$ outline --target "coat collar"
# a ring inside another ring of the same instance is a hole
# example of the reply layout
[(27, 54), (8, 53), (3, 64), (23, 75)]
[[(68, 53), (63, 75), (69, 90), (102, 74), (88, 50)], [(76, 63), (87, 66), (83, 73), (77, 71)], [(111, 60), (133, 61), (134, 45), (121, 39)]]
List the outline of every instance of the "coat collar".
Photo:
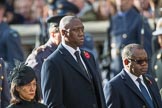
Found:
[[(78, 73), (84, 77), (84, 78), (90, 82), (91, 82), (87, 75), (88, 74), (82, 71), (81, 70), (79, 66), (76, 61), (67, 49), (64, 48), (62, 44), (61, 43), (58, 47), (58, 49), (61, 55), (62, 53), (63, 57), (67, 63), (73, 67), (77, 72), (80, 72)], [(86, 66), (88, 69), (89, 71), (89, 63), (85, 58), (83, 55), (83, 51), (81, 49), (81, 55), (83, 59), (83, 61), (84, 61)]]
[[(147, 102), (143, 96), (138, 88), (134, 83), (127, 73), (126, 74), (125, 70), (122, 70), (120, 76), (121, 74), (121, 77), (127, 87), (133, 92), (137, 95), (147, 104)], [(145, 77), (144, 75), (143, 77)], [(148, 104), (148, 106), (149, 106), (149, 105)]]

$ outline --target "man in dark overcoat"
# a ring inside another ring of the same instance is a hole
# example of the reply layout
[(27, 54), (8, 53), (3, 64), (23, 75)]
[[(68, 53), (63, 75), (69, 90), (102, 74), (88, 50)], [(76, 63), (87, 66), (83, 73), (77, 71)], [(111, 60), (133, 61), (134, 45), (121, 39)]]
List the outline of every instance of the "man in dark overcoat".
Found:
[(106, 108), (106, 106), (100, 77), (99, 73), (93, 54), (87, 51), (80, 49), (79, 47), (83, 44), (84, 40), (84, 27), (80, 19), (74, 16), (66, 16), (61, 19), (59, 27), (62, 38), (61, 44), (58, 47), (46, 60), (43, 64), (41, 72), (41, 83), (44, 103), (50, 108)]

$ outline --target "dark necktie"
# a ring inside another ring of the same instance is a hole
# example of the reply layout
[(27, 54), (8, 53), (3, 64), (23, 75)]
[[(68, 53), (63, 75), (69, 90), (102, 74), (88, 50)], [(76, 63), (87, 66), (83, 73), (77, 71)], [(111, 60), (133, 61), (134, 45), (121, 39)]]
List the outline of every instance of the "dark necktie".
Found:
[(142, 94), (150, 106), (150, 108), (154, 108), (153, 103), (153, 102), (146, 89), (142, 83), (141, 84), (141, 79), (139, 78), (137, 78), (137, 80), (139, 84), (140, 89)]
[(79, 51), (77, 51), (74, 53), (77, 59), (77, 61), (82, 70), (82, 71), (86, 72), (83, 74), (85, 74), (90, 78), (89, 74), (85, 68), (81, 60), (80, 56)]

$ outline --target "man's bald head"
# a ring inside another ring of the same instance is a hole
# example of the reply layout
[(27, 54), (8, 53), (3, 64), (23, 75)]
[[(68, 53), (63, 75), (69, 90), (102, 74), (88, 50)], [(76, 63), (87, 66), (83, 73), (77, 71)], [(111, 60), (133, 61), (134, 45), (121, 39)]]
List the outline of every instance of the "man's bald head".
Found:
[(62, 38), (62, 42), (71, 47), (75, 49), (77, 49), (77, 47), (81, 47), (79, 46), (83, 45), (84, 39), (84, 26), (80, 19), (78, 17), (74, 16), (66, 16), (61, 19), (59, 27)]
[(66, 30), (67, 29), (73, 26), (71, 25), (74, 23), (71, 23), (75, 20), (80, 20), (78, 17), (74, 16), (66, 16), (62, 18), (60, 22), (59, 28), (62, 29)]

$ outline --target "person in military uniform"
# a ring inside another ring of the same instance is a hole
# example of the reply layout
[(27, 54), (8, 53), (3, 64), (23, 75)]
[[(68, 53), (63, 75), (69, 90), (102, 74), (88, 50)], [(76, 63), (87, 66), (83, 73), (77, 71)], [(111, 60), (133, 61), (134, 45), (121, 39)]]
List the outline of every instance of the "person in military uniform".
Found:
[(143, 20), (143, 17), (134, 9), (133, 4), (133, 0), (116, 0), (116, 3), (118, 11), (111, 19), (110, 21), (111, 21), (109, 30), (110, 34), (110, 38), (109, 36), (108, 39), (111, 39), (111, 50), (110, 48), (111, 55), (111, 59), (110, 70), (114, 75), (118, 74), (123, 67), (122, 64), (122, 60), (120, 55), (122, 48), (128, 44), (133, 43), (142, 44), (149, 55), (147, 56), (151, 57), (152, 50), (151, 49), (151, 41), (152, 33), (147, 21), (148, 20)]
[(17, 31), (14, 30), (10, 28), (10, 27), (7, 23), (3, 21), (5, 12), (6, 4), (5, 5), (5, 0), (1, 0), (0, 3), (0, 57), (2, 57), (4, 59), (5, 63), (5, 68), (7, 68), (7, 73), (8, 75), (11, 70), (12, 70), (15, 65), (15, 61), (22, 61), (24, 60), (24, 56), (21, 43), (20, 37)]
[(156, 29), (153, 33), (154, 34), (152, 35), (156, 37), (158, 41), (158, 45), (161, 47), (157, 50), (156, 51), (153, 55), (152, 58), (152, 69), (153, 69), (152, 73), (155, 77), (155, 79), (157, 82), (159, 89), (162, 89), (162, 19), (161, 17), (158, 21)]
[(4, 62), (2, 58), (0, 58), (0, 108), (7, 108), (5, 107), (9, 105), (10, 98), (9, 89), (9, 85), (7, 80), (7, 76), (4, 66)]
[[(49, 0), (48, 3), (48, 16), (51, 17), (49, 16), (64, 15), (73, 15), (78, 13), (79, 11), (78, 7), (71, 3), (67, 1), (63, 0)], [(49, 37), (47, 26), (47, 24), (45, 20), (43, 19), (45, 18), (40, 18), (39, 23), (41, 31), (39, 35), (39, 41), (35, 41), (39, 43), (36, 44), (36, 48), (37, 47), (44, 44), (48, 41)]]
[(57, 4), (57, 9), (56, 10), (57, 14), (62, 15), (66, 14), (67, 15), (77, 15), (79, 12), (80, 11), (78, 7), (74, 4), (68, 1), (60, 0), (61, 1), (57, 1), (56, 6)]
[(31, 54), (27, 57), (26, 61), (27, 65), (32, 67), (35, 71), (38, 79), (38, 83), (41, 88), (40, 83), (41, 79), (40, 77), (42, 65), (45, 60), (49, 55), (55, 51), (57, 47), (61, 40), (61, 37), (59, 31), (59, 23), (61, 19), (64, 16), (62, 15), (58, 16), (52, 16), (47, 19), (47, 23), (49, 24), (49, 35), (50, 35), (49, 39), (45, 44), (38, 47), (33, 50)]

